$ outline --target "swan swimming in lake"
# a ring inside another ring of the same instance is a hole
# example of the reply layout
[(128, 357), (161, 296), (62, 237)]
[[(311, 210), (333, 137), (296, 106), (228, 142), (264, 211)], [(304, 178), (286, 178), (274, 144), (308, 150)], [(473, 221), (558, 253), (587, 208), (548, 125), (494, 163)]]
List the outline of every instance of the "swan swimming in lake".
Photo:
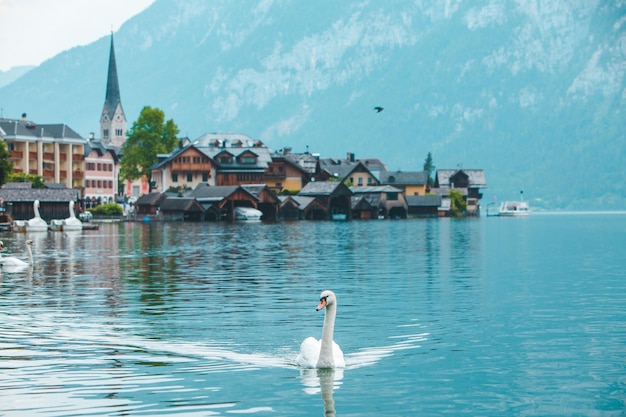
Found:
[[(32, 240), (27, 240), (26, 243), (27, 250), (29, 257), (29, 263), (15, 257), (4, 257), (0, 256), (0, 266), (4, 268), (5, 267), (25, 267), (33, 264), (33, 258), (32, 253), (31, 246), (35, 246)], [(0, 241), (0, 250), (4, 249), (3, 241)]]
[(75, 205), (74, 201), (69, 201), (69, 217), (63, 220), (63, 224), (62, 227), (64, 231), (69, 231), (82, 230), (82, 222), (75, 217), (74, 206)]
[(296, 363), (302, 367), (311, 368), (341, 368), (345, 367), (345, 362), (343, 353), (339, 345), (334, 342), (333, 338), (334, 328), (337, 306), (337, 300), (335, 294), (331, 291), (327, 290), (320, 293), (320, 302), (316, 309), (318, 311), (325, 307), (325, 316), (322, 333), (322, 337), (319, 341), (312, 337), (305, 338), (300, 347), (300, 352), (296, 359)]
[(39, 200), (35, 200), (33, 204), (33, 208), (34, 210), (35, 216), (26, 222), (26, 231), (36, 232), (41, 231), (48, 231), (48, 225), (45, 220), (42, 219), (40, 215), (39, 210), (40, 205)]

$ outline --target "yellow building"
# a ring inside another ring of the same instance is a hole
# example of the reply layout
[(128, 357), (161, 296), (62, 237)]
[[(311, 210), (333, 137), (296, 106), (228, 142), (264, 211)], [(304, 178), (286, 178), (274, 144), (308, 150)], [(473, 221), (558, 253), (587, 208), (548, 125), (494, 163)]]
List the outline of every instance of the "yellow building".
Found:
[(401, 189), (405, 196), (423, 196), (427, 194), (428, 190), (428, 173), (424, 171), (387, 171), (380, 174), (380, 181), (381, 185), (389, 185)]
[(64, 124), (38, 124), (28, 119), (24, 113), (21, 120), (9, 119), (0, 119), (0, 128), (3, 132), (3, 139), (9, 151), (14, 173), (24, 173), (42, 176), (46, 183), (60, 183), (65, 184), (67, 188), (81, 188), (84, 184), (84, 156), (86, 140), (68, 126)]

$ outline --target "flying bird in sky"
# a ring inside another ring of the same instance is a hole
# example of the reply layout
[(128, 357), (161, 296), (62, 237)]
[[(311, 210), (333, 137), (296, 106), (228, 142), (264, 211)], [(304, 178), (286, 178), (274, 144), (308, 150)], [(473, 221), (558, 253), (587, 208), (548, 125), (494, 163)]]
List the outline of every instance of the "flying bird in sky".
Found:
[(378, 113), (382, 112), (384, 109), (383, 107), (377, 106), (378, 107), (374, 107), (374, 110), (378, 111), (376, 112)]

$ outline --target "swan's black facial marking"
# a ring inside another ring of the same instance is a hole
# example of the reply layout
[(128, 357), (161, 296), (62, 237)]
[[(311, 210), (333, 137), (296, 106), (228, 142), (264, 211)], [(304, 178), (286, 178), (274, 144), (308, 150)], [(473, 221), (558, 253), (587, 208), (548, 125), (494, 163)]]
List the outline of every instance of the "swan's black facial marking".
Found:
[(320, 302), (316, 309), (316, 311), (319, 311), (327, 306), (327, 300), (328, 296), (324, 296), (320, 298)]

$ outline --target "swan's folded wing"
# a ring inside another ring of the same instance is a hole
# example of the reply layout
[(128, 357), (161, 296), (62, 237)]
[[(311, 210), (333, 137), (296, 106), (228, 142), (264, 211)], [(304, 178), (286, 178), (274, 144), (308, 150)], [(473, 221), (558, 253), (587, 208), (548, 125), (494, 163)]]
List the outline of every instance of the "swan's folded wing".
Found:
[(320, 352), (321, 342), (312, 337), (307, 337), (301, 344), (300, 348), (300, 352), (296, 359), (296, 363), (300, 366), (308, 368), (315, 368), (317, 364)]
[(345, 368), (345, 362), (344, 355), (340, 347), (337, 343), (333, 341), (333, 356), (335, 364), (335, 367), (341, 368)]

